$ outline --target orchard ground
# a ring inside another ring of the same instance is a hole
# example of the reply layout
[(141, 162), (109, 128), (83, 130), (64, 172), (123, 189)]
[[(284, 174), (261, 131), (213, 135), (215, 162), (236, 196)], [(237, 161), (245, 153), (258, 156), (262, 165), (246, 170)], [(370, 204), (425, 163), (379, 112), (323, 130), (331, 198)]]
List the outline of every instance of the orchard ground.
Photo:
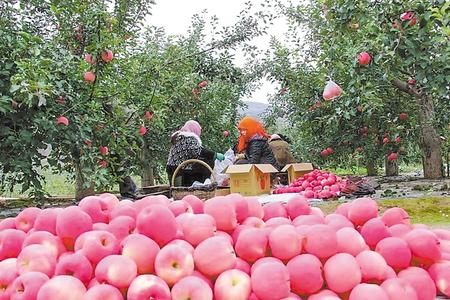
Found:
[[(450, 228), (450, 179), (434, 180), (427, 180), (419, 177), (415, 170), (420, 169), (415, 166), (402, 166), (401, 168), (403, 175), (395, 177), (372, 177), (369, 179), (379, 183), (380, 185), (373, 197), (378, 200), (381, 211), (397, 206), (404, 208), (409, 214), (413, 223), (422, 223), (437, 227)], [(18, 187), (12, 192), (3, 192), (0, 198), (0, 219), (7, 216), (16, 214), (24, 207), (36, 205), (37, 206), (66, 206), (75, 203), (73, 199), (74, 193), (74, 186), (69, 182), (66, 174), (57, 175), (51, 174), (46, 174), (46, 189), (54, 199), (48, 200), (43, 204), (36, 200), (31, 201), (20, 194), (20, 187)], [(333, 212), (338, 205), (343, 202), (348, 201), (348, 199), (341, 199), (317, 204), (327, 214)], [(356, 168), (351, 170), (340, 169), (332, 171), (341, 175), (362, 175), (363, 171)], [(139, 177), (134, 177), (135, 182), (139, 185), (140, 181)], [(20, 198), (20, 200), (6, 200), (9, 198)], [(113, 193), (118, 189), (118, 185)]]

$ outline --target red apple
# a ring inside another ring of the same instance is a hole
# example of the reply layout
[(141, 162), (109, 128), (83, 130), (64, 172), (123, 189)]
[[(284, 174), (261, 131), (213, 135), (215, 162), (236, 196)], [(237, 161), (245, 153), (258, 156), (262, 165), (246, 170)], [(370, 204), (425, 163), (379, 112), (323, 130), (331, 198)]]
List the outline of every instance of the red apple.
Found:
[(229, 136), (229, 132), (225, 130), (224, 132), (223, 130), (223, 135), (224, 137), (228, 137)]
[(111, 221), (107, 226), (106, 230), (114, 235), (119, 243), (130, 234), (134, 232), (136, 224), (136, 222), (134, 218), (127, 216), (119, 216)]
[(365, 250), (369, 250), (369, 248), (365, 242), (365, 241), (358, 231), (352, 227), (345, 227), (340, 229), (336, 232), (338, 245), (338, 253), (347, 253), (356, 256), (360, 253)]
[(10, 217), (8, 218), (2, 219), (0, 222), (0, 233), (2, 230), (9, 229), (16, 229), (15, 222), (15, 218)]
[(99, 147), (99, 151), (101, 154), (102, 155), (107, 155), (109, 151), (108, 147), (104, 146), (100, 146), (102, 147)]
[(63, 96), (59, 96), (56, 100), (57, 103), (61, 104), (65, 104), (65, 100)]
[(95, 81), (96, 77), (94, 73), (90, 71), (84, 73), (84, 80), (89, 83), (93, 83)]
[(141, 125), (139, 129), (139, 135), (144, 136), (146, 134), (147, 130), (147, 128), (143, 125)]
[(409, 85), (415, 85), (416, 84), (416, 80), (414, 79), (409, 79), (408, 82)]
[(102, 222), (103, 223), (108, 223), (109, 219), (109, 213), (107, 205), (103, 199), (97, 196), (88, 196), (79, 201), (78, 207), (80, 208), (89, 215), (94, 223)]
[(28, 207), (30, 208), (26, 208), (18, 214), (18, 215), (15, 219), (15, 227), (20, 230), (27, 232), (31, 229), (33, 228), (35, 221), (37, 217), (41, 211), (39, 208), (33, 207)]
[(61, 125), (67, 126), (69, 125), (69, 121), (66, 117), (62, 116), (58, 116), (60, 117), (57, 117), (57, 124), (63, 124)]
[(216, 276), (225, 271), (234, 267), (236, 263), (236, 256), (233, 248), (230, 242), (226, 238), (217, 236), (206, 239), (195, 248), (194, 257), (195, 265), (199, 271), (205, 275), (210, 276)]
[(98, 163), (99, 167), (102, 168), (106, 168), (107, 166), (107, 162), (104, 160), (99, 160)]
[(371, 57), (368, 52), (363, 52), (359, 54), (358, 59), (359, 64), (364, 66), (369, 64), (371, 61)]
[(111, 50), (107, 49), (104, 49), (106, 50), (102, 52), (101, 55), (102, 60), (107, 63), (111, 61), (113, 58), (113, 52)]
[(35, 231), (28, 234), (23, 243), (23, 247), (35, 244), (39, 244), (44, 246), (48, 248), (55, 256), (55, 257), (59, 257), (62, 253), (67, 252), (60, 238), (56, 236), (51, 233), (44, 231)]
[(322, 287), (324, 282), (322, 272), (323, 267), (322, 264), (318, 258), (310, 254), (303, 254), (293, 258), (287, 263), (287, 267), (290, 275), (291, 290), (296, 293), (300, 295), (311, 294), (318, 292)]
[(152, 119), (153, 115), (153, 113), (149, 111), (146, 111), (145, 114), (145, 118), (149, 121)]
[(199, 91), (199, 89), (198, 91), (195, 87), (193, 90), (192, 88), (192, 94), (194, 95), (198, 95)]
[(401, 113), (400, 112), (399, 117), (400, 120), (404, 120), (408, 119), (408, 115), (405, 113)]
[(198, 85), (199, 88), (203, 88), (207, 86), (208, 82), (208, 81), (205, 80), (205, 81), (200, 82)]
[(360, 268), (356, 260), (352, 255), (345, 253), (338, 253), (327, 260), (324, 266), (324, 274), (328, 288), (337, 293), (344, 293), (350, 291), (357, 285), (361, 282), (362, 275), (361, 274)]
[(17, 263), (17, 258), (10, 258), (0, 261), (0, 300), (9, 300), (12, 292), (11, 287), (13, 283), (18, 276)]
[(398, 154), (394, 152), (390, 154), (389, 154), (387, 158), (389, 161), (393, 161), (397, 159), (398, 158)]
[(83, 233), (92, 230), (92, 218), (78, 207), (72, 206), (71, 207), (65, 208), (62, 212), (58, 214), (56, 222), (56, 231), (59, 238), (61, 239), (67, 250), (73, 250), (76, 239)]
[(82, 254), (91, 261), (92, 264), (95, 265), (101, 260), (105, 257), (115, 254), (119, 253), (119, 245), (117, 240), (113, 234), (106, 231), (95, 230), (83, 233), (76, 239), (74, 250), (78, 253)]
[[(174, 216), (170, 209), (162, 205), (158, 204), (154, 204), (143, 209), (138, 215), (136, 221), (136, 227), (138, 232), (147, 236), (157, 242), (159, 246), (163, 246), (172, 240), (176, 238), (177, 232), (177, 224)], [(152, 224), (152, 226), (148, 226), (148, 224)]]
[(255, 294), (259, 299), (264, 300), (269, 300), (282, 299), (289, 296), (290, 290), (290, 285), (289, 272), (286, 266), (280, 262), (267, 262), (259, 264), (255, 267), (251, 274), (251, 281), (252, 289)]

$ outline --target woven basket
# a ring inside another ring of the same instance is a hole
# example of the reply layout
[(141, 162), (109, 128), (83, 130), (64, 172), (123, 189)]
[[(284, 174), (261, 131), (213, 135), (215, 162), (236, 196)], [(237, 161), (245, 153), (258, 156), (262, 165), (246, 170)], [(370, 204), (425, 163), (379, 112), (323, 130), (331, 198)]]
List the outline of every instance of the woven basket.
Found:
[[(209, 165), (202, 161), (197, 159), (190, 159), (181, 163), (175, 170), (172, 177), (170, 191), (172, 196), (174, 200), (178, 200), (182, 199), (185, 195), (193, 195), (198, 197), (199, 199), (206, 200), (214, 197), (216, 191), (217, 185), (217, 181), (212, 169)], [(175, 187), (175, 180), (177, 175), (182, 168), (191, 163), (197, 163), (202, 165), (208, 169), (211, 173), (213, 179), (212, 184), (204, 187)]]

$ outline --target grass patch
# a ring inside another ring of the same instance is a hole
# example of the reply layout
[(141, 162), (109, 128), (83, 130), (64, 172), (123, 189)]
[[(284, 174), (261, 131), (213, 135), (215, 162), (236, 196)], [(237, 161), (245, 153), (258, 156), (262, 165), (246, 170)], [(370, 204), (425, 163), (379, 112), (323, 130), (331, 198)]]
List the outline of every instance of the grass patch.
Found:
[[(411, 219), (411, 223), (422, 223), (430, 225), (450, 225), (450, 197), (426, 197), (422, 198), (387, 199), (378, 200), (378, 204), (380, 209), (380, 215), (386, 210), (393, 207), (401, 207), (407, 211)], [(326, 214), (333, 213), (338, 205), (344, 202), (341, 201), (332, 201), (315, 205), (323, 210)]]

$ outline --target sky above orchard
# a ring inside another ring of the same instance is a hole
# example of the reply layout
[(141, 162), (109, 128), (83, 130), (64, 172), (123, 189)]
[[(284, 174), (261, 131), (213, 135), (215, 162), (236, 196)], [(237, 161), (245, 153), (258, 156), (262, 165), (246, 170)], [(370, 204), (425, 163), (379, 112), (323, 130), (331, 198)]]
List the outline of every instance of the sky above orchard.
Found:
[[(173, 35), (182, 34), (186, 33), (191, 23), (191, 19), (194, 14), (207, 10), (208, 15), (216, 15), (219, 20), (219, 24), (226, 26), (234, 24), (238, 18), (239, 13), (244, 7), (245, 1), (243, 0), (163, 0), (156, 0), (156, 4), (152, 10), (152, 15), (148, 20), (148, 24), (160, 27), (164, 27), (167, 33)], [(270, 28), (267, 36), (260, 37), (254, 41), (254, 44), (261, 48), (266, 49), (271, 35), (272, 35), (283, 41), (283, 36), (287, 29), (285, 20), (277, 20), (275, 24)], [(273, 84), (267, 81), (263, 81), (260, 88), (256, 91), (246, 100), (267, 103), (267, 94), (272, 93), (280, 88), (277, 84)], [(236, 54), (236, 64), (239, 65), (243, 63), (243, 58)], [(265, 0), (251, 0), (255, 6)]]

